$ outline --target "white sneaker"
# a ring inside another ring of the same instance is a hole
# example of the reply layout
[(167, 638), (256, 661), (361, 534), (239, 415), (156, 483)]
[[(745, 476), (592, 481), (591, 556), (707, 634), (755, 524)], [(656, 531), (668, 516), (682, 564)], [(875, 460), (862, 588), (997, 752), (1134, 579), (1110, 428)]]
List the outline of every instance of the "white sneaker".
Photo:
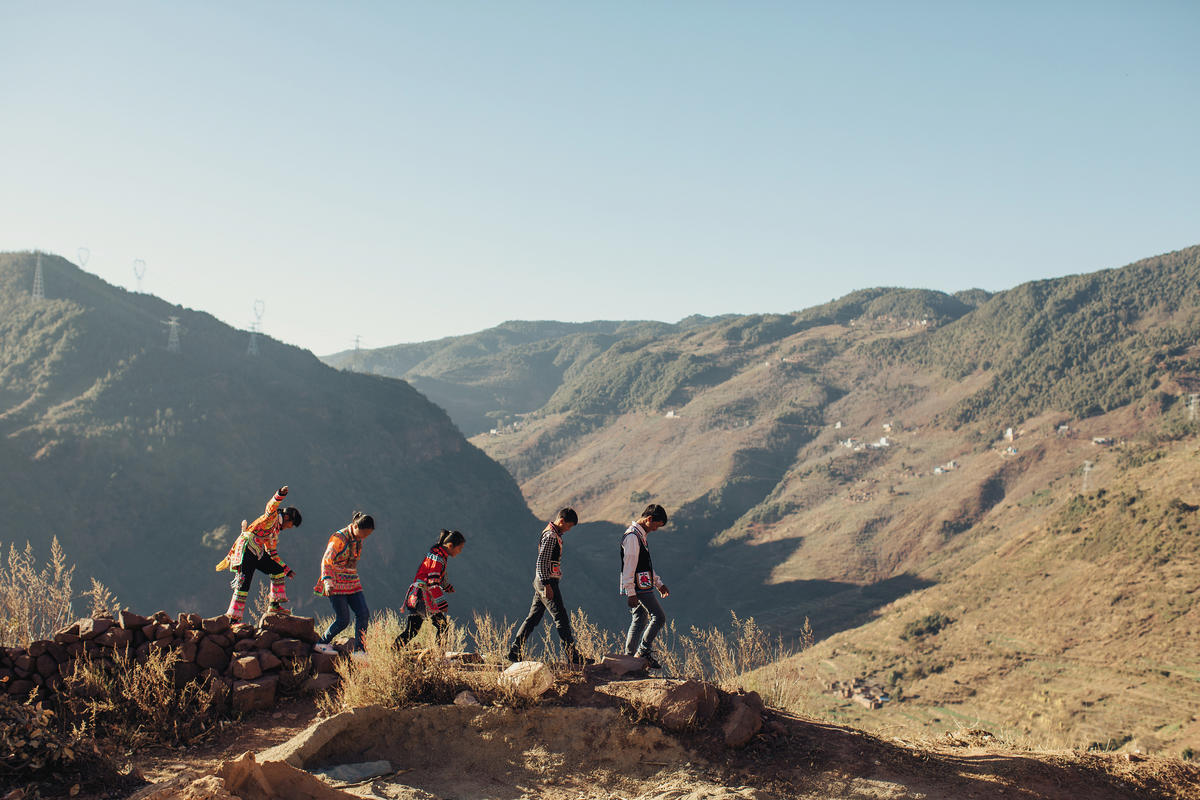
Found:
[(350, 655), (352, 660), (360, 664), (365, 664), (369, 663), (369, 655), (364, 651), (352, 651)]
[(328, 655), (335, 655), (339, 652), (332, 645), (324, 643), (319, 643), (313, 646), (313, 650), (316, 652)]

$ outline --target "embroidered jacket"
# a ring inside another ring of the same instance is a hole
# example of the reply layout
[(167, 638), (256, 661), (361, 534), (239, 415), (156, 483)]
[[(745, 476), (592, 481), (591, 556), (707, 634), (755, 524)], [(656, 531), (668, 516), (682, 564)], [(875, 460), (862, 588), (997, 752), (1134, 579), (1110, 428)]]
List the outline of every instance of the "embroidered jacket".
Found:
[(441, 545), (434, 545), (424, 558), (409, 589), (405, 605), (411, 611), (418, 610), (422, 600), (427, 613), (444, 612), (448, 604), (444, 597), (443, 588), (446, 568), (449, 555), (447, 550)]
[[(316, 594), (347, 595), (363, 591), (357, 571), (357, 564), (360, 557), (362, 545), (361, 539), (351, 533), (349, 525), (331, 535), (321, 564), (321, 578), (313, 589)], [(324, 587), (325, 580), (329, 580), (333, 583), (331, 588), (327, 593)]]
[(256, 556), (265, 555), (280, 564), (281, 570), (286, 572), (288, 568), (278, 554), (278, 536), (282, 527), (282, 519), (278, 509), (285, 496), (276, 493), (266, 505), (265, 513), (245, 528), (232, 545), (227, 556), (228, 568), (233, 571), (237, 571), (247, 548)]
[(561, 565), (562, 543), (562, 534), (553, 523), (549, 523), (543, 532), (540, 540), (534, 580), (544, 586), (548, 581), (561, 579), (562, 575)]
[(620, 592), (628, 596), (635, 596), (638, 591), (646, 592), (654, 588), (661, 589), (663, 582), (653, 568), (647, 541), (647, 533), (641, 525), (633, 521), (623, 536), (621, 545), (622, 567), (620, 582)]

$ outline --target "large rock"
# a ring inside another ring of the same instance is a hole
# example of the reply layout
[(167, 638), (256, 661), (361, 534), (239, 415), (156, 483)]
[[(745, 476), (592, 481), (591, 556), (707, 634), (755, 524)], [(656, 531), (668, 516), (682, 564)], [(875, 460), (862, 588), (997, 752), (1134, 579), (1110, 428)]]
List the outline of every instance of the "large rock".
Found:
[(520, 696), (530, 699), (537, 699), (554, 685), (553, 673), (544, 663), (536, 661), (521, 661), (513, 664), (502, 672), (499, 678), (499, 685), (508, 688)]
[(644, 671), (648, 665), (646, 659), (639, 657), (620, 654), (606, 654), (597, 667), (605, 669), (617, 676), (621, 676), (630, 673)]
[(235, 712), (244, 713), (252, 711), (268, 709), (274, 705), (278, 679), (273, 676), (260, 678), (256, 680), (234, 681), (232, 707)]
[(106, 631), (114, 625), (114, 621), (110, 619), (102, 619), (84, 618), (79, 621), (79, 635), (81, 639), (86, 640), (93, 639)]
[(203, 668), (210, 668), (219, 671), (224, 671), (229, 663), (229, 655), (227, 651), (206, 639), (200, 643), (194, 662)]
[(263, 672), (279, 669), (282, 665), (282, 660), (269, 650), (259, 650), (256, 654)]
[(232, 626), (229, 617), (223, 614), (215, 617), (202, 619), (201, 628), (207, 633), (214, 634), (219, 634), (230, 630)]
[(313, 618), (267, 612), (262, 618), (259, 625), (260, 629), (278, 634), (282, 638), (288, 638), (297, 639), (312, 644), (319, 640), (315, 630)]
[(724, 739), (727, 746), (735, 748), (743, 747), (755, 736), (762, 727), (762, 713), (740, 697), (735, 697), (732, 710), (723, 726)]
[(232, 666), (232, 673), (235, 678), (246, 680), (252, 680), (259, 677), (264, 673), (257, 657), (252, 656), (244, 656), (233, 661)]
[(267, 649), (282, 637), (278, 634), (270, 631), (265, 631), (258, 634), (254, 641), (255, 647), (260, 650)]
[(193, 663), (182, 661), (174, 663), (173, 672), (173, 679), (176, 690), (181, 690), (189, 683), (196, 680), (199, 676), (201, 672), (201, 668)]
[(662, 679), (646, 679), (605, 684), (597, 687), (596, 692), (620, 698), (646, 717), (653, 719), (669, 730), (678, 731), (707, 724), (715, 715), (720, 703), (720, 692), (715, 686), (695, 680), (677, 681)]
[(325, 674), (335, 672), (335, 656), (329, 654), (317, 652), (313, 652), (311, 656), (314, 671), (320, 674)]
[(122, 610), (119, 614), (119, 626), (123, 629), (128, 630), (141, 629), (150, 622), (147, 618), (136, 614), (128, 610)]
[(296, 659), (307, 656), (311, 649), (310, 645), (298, 639), (292, 638), (285, 638), (277, 641), (270, 646), (271, 651), (281, 659)]

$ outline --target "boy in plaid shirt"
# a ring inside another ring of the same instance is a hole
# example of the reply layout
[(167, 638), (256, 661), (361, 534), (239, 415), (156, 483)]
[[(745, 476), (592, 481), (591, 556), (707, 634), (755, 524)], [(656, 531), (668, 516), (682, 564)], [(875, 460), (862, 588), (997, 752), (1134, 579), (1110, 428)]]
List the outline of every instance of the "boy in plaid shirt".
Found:
[(591, 664), (594, 660), (582, 656), (576, 649), (569, 616), (564, 603), (560, 586), (561, 576), (562, 536), (578, 522), (577, 512), (567, 506), (558, 512), (555, 519), (543, 530), (540, 540), (533, 584), (534, 595), (528, 616), (519, 628), (507, 657), (512, 662), (520, 661), (525, 641), (542, 620), (545, 612), (549, 610), (565, 648), (568, 661), (576, 665)]

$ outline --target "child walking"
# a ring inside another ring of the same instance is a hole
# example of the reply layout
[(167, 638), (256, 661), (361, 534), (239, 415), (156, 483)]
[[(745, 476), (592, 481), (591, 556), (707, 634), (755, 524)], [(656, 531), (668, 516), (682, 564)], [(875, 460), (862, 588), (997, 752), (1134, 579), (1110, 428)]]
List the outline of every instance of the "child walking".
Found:
[(654, 570), (646, 536), (667, 524), (667, 514), (661, 505), (649, 504), (640, 517), (632, 522), (622, 537), (621, 548), (622, 568), (620, 582), (621, 592), (626, 595), (627, 604), (631, 611), (631, 621), (625, 644), (625, 654), (645, 658), (650, 668), (658, 669), (662, 666), (653, 656), (651, 649), (654, 640), (666, 621), (666, 615), (654, 593), (656, 587), (663, 598), (670, 596), (668, 588)]
[(465, 545), (465, 537), (460, 531), (442, 529), (438, 541), (432, 546), (422, 562), (409, 589), (404, 606), (409, 613), (406, 629), (395, 639), (396, 647), (402, 647), (418, 634), (426, 616), (431, 619), (439, 635), (444, 632), (448, 624), (445, 614), (448, 608), (448, 601), (444, 594), (454, 592), (454, 586), (444, 580), (448, 559), (460, 555)]
[(565, 605), (560, 585), (562, 576), (561, 562), (563, 549), (563, 535), (572, 529), (578, 522), (577, 512), (568, 506), (559, 510), (554, 520), (547, 524), (540, 537), (533, 587), (534, 595), (527, 617), (517, 632), (507, 656), (509, 662), (521, 661), (523, 648), (528, 636), (538, 627), (548, 609), (555, 624), (569, 663), (578, 666), (594, 663), (591, 659), (579, 653), (576, 648), (569, 615)]
[(315, 649), (328, 654), (336, 652), (329, 644), (337, 634), (347, 627), (352, 610), (355, 617), (355, 632), (351, 655), (364, 653), (364, 637), (368, 626), (369, 612), (357, 570), (363, 540), (374, 532), (375, 524), (372, 516), (356, 510), (349, 525), (333, 533), (328, 542), (321, 564), (321, 578), (314, 588), (314, 593), (329, 597), (336, 618), (328, 625)]
[(215, 567), (218, 572), (227, 569), (236, 573), (231, 583), (233, 594), (226, 614), (232, 622), (240, 622), (243, 616), (249, 588), (255, 569), (271, 577), (270, 609), (279, 613), (290, 613), (283, 607), (287, 602), (285, 579), (293, 577), (295, 573), (280, 558), (277, 550), (279, 533), (283, 530), (300, 526), (302, 519), (299, 510), (293, 507), (279, 507), (289, 490), (286, 485), (278, 490), (266, 505), (264, 514), (248, 525), (243, 521), (242, 531), (231, 547), (225, 559)]

